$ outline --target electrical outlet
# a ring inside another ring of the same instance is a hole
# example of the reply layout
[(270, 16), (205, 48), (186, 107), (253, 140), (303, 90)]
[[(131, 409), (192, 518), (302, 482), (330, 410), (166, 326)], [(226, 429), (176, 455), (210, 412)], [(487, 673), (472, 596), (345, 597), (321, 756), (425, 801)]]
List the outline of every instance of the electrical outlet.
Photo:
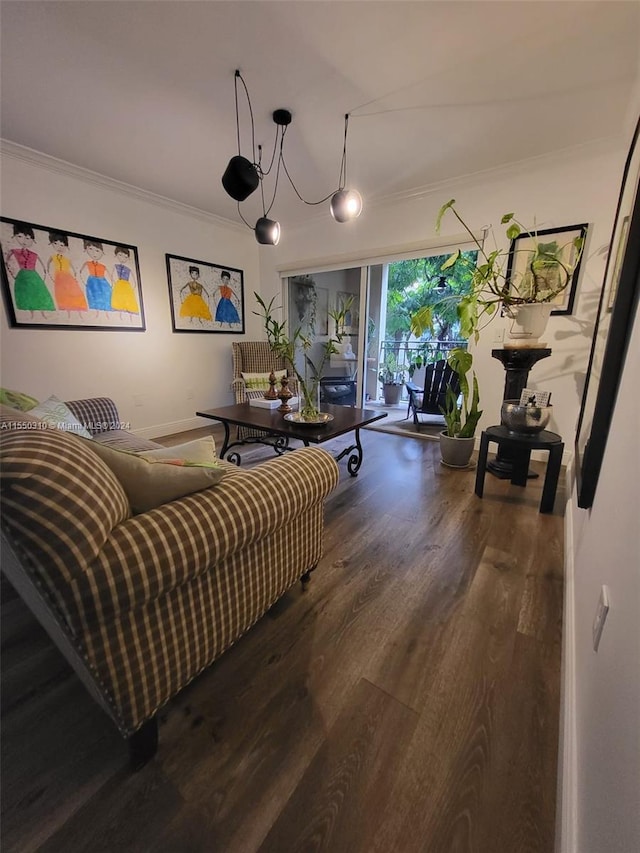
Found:
[(134, 406), (138, 407), (142, 407), (144, 404), (144, 396), (142, 395), (138, 394), (133, 396), (134, 404)]
[(195, 397), (193, 388), (188, 388), (186, 393), (188, 401), (189, 400), (191, 400)]
[(593, 649), (597, 652), (603, 629), (609, 609), (609, 602), (608, 589), (604, 584), (601, 589), (593, 624), (592, 629)]
[(498, 343), (504, 342), (505, 330), (501, 328), (495, 328), (494, 331), (494, 335), (493, 342)]

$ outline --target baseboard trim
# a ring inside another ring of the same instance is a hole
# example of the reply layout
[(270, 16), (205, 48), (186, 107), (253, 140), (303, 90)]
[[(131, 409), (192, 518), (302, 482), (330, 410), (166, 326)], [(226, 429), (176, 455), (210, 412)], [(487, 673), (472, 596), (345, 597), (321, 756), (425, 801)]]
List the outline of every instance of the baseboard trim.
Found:
[(577, 853), (577, 745), (576, 722), (575, 655), (575, 611), (574, 582), (575, 576), (574, 553), (574, 514), (577, 506), (574, 500), (573, 463), (565, 471), (565, 486), (568, 497), (565, 509), (565, 523), (564, 560), (565, 568), (561, 690), (560, 720), (555, 853)]

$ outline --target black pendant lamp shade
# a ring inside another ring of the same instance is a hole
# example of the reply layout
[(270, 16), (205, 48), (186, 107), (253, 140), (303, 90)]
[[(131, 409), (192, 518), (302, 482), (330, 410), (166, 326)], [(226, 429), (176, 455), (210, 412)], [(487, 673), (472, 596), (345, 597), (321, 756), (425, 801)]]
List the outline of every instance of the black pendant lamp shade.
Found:
[(269, 219), (266, 217), (262, 217), (257, 220), (255, 228), (255, 234), (257, 242), (264, 245), (276, 245), (279, 243), (281, 230), (280, 225), (277, 221)]
[[(268, 217), (275, 202), (278, 189), (278, 180), (281, 173), (287, 178), (298, 198), (306, 205), (319, 205), (331, 199), (330, 206), (331, 214), (336, 222), (343, 223), (357, 218), (362, 210), (362, 198), (356, 190), (345, 189), (347, 158), (347, 134), (349, 115), (345, 113), (343, 150), (337, 190), (316, 201), (306, 200), (295, 184), (284, 160), (284, 143), (287, 130), (292, 121), (292, 113), (287, 109), (280, 108), (271, 113), (276, 130), (273, 152), (270, 159), (263, 162), (261, 144), (256, 149), (252, 107), (247, 87), (240, 71), (236, 69), (234, 87), (238, 154), (231, 158), (222, 177), (222, 185), (229, 196), (238, 202), (238, 214), (248, 228), (252, 228), (251, 221), (246, 219), (241, 212), (240, 203), (247, 199), (256, 189), (260, 187), (263, 214), (253, 228), (257, 242), (263, 245), (278, 245), (282, 231), (279, 222)], [(251, 121), (251, 133), (253, 162), (240, 154), (240, 128), (238, 102), (238, 83), (244, 88)], [(270, 201), (265, 201), (265, 180), (273, 171), (274, 185)]]
[(255, 166), (246, 158), (240, 155), (236, 155), (230, 160), (222, 178), (222, 183), (225, 190), (233, 199), (239, 202), (243, 201), (256, 190), (259, 184), (259, 177)]

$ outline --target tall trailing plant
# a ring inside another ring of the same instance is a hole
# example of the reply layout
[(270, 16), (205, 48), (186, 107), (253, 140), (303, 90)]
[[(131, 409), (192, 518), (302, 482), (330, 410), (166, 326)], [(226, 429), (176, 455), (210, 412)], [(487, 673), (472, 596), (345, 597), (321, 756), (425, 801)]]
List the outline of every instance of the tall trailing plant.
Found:
[(474, 371), (470, 387), (467, 375), (473, 363), (473, 355), (463, 348), (456, 348), (450, 352), (447, 360), (451, 368), (459, 375), (461, 403), (458, 403), (458, 397), (449, 385), (446, 390), (445, 399), (445, 406), (440, 408), (445, 419), (447, 435), (450, 437), (467, 438), (473, 437), (482, 412), (479, 408), (479, 392), (477, 378)]
[[(478, 262), (472, 271), (470, 292), (460, 297), (444, 297), (456, 300), (462, 336), (468, 339), (472, 337), (477, 341), (483, 319), (490, 320), (495, 314), (499, 306), (509, 307), (530, 303), (550, 302), (567, 287), (580, 260), (584, 244), (583, 238), (579, 236), (564, 245), (554, 241), (542, 242), (535, 231), (526, 229), (512, 212), (501, 215), (501, 224), (506, 226), (505, 235), (510, 241), (524, 234), (531, 238), (534, 248), (524, 250), (527, 255), (525, 272), (517, 279), (508, 277), (508, 263), (510, 252), (496, 248), (490, 251), (478, 239), (457, 210), (455, 199), (451, 199), (440, 208), (436, 221), (436, 232), (439, 233), (443, 217), (450, 213), (457, 219), (478, 249)], [(411, 319), (412, 332), (419, 337), (427, 329), (432, 330), (435, 306), (426, 306), (415, 313)], [(469, 265), (468, 257), (458, 249), (443, 264), (441, 268), (444, 272), (459, 264)], [(570, 263), (566, 259), (565, 250), (571, 245), (575, 251)]]

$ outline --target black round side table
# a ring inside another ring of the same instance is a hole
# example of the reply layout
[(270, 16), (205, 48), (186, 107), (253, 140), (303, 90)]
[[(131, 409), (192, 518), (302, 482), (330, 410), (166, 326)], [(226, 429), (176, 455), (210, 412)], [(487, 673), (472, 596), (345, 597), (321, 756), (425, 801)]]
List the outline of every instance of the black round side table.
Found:
[(553, 511), (564, 446), (561, 436), (549, 431), (543, 431), (532, 434), (523, 434), (511, 432), (505, 426), (490, 426), (482, 432), (476, 473), (475, 494), (482, 499), (489, 443), (494, 441), (498, 446), (498, 453), (502, 447), (508, 451), (512, 461), (511, 484), (526, 487), (531, 450), (545, 450), (549, 452), (549, 456), (540, 506), (540, 513), (549, 513)]
[[(490, 351), (492, 356), (501, 362), (505, 370), (505, 381), (503, 399), (519, 399), (522, 391), (526, 386), (531, 368), (539, 361), (550, 356), (552, 352), (551, 348), (506, 347)], [(512, 461), (509, 450), (499, 447), (496, 458), (489, 463), (489, 472), (501, 479), (511, 479), (512, 471)], [(529, 470), (528, 478), (537, 478), (538, 474)]]

